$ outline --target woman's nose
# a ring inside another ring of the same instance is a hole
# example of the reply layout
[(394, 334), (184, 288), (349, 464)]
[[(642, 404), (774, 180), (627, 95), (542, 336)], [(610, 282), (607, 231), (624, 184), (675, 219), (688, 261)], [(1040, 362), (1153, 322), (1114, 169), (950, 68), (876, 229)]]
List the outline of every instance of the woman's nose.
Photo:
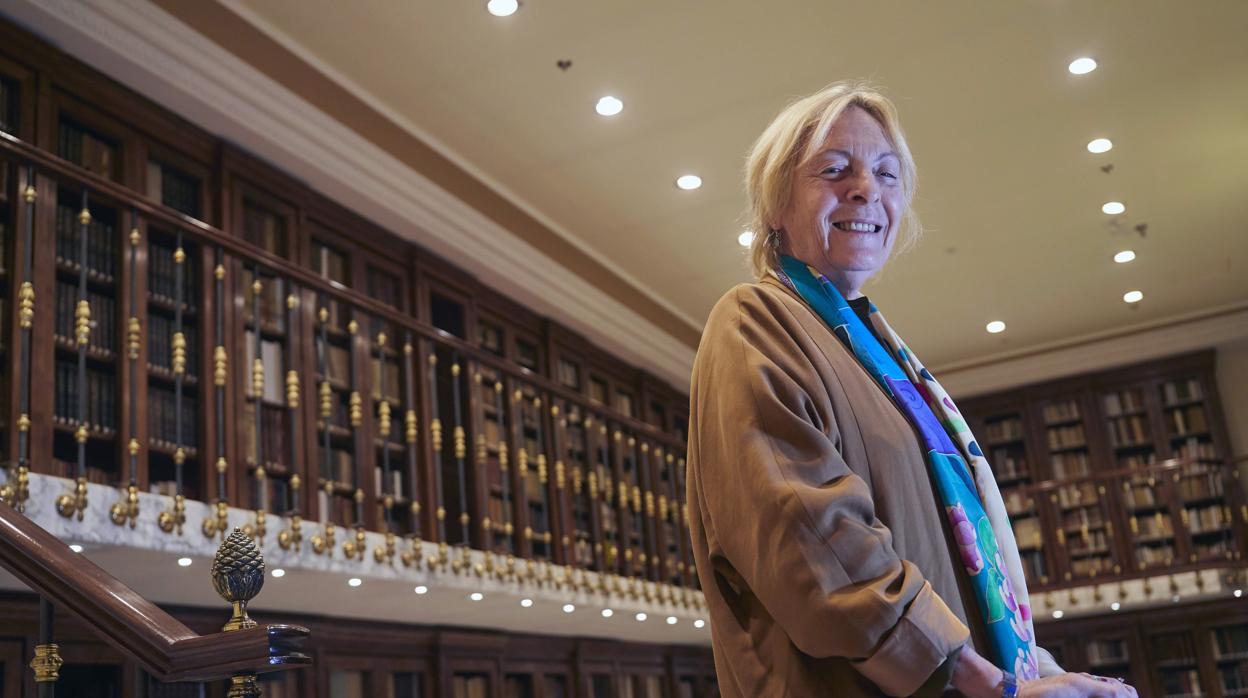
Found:
[(876, 203), (880, 197), (880, 189), (871, 170), (856, 169), (847, 183), (849, 187), (847, 199), (863, 203)]

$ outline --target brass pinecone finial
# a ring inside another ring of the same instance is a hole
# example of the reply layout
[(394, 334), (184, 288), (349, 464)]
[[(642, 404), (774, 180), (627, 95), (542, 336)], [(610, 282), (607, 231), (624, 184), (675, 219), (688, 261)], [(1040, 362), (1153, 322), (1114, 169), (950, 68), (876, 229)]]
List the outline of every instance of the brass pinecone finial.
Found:
[(264, 582), (265, 566), (262, 554), (252, 539), (236, 526), (233, 531), (219, 547), (211, 568), (212, 580), (217, 593), (234, 607), (233, 615), (224, 627), (224, 632), (252, 628), (258, 624), (247, 615), (246, 604), (260, 592)]

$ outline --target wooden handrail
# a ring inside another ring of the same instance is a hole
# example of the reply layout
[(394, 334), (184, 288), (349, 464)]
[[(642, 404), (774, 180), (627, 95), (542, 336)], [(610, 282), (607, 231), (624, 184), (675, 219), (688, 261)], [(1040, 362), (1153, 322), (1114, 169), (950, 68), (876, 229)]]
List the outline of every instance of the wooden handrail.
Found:
[(306, 628), (290, 625), (268, 625), (246, 630), (198, 635), (156, 605), (147, 600), (81, 555), (71, 551), (65, 543), (9, 506), (0, 504), (0, 566), (60, 608), (70, 611), (101, 638), (143, 666), (152, 676), (163, 681), (202, 681), (222, 679), (243, 672), (262, 673), (310, 664), (312, 660), (299, 649), (309, 633)]
[(379, 301), (319, 275), (240, 238), (162, 204), (150, 200), (131, 189), (47, 152), (0, 130), (0, 154), (20, 164), (31, 166), (58, 179), (64, 179), (138, 212), (147, 221), (182, 230), (187, 237), (204, 246), (219, 247), (229, 254), (252, 261), (302, 286), (410, 331), (418, 337), (438, 342), (480, 363), (532, 384), (558, 398), (573, 402), (590, 411), (609, 415), (610, 420), (648, 439), (682, 449), (686, 445), (674, 436), (638, 419), (618, 412), (608, 405), (594, 404), (584, 396), (547, 377), (495, 355), (445, 331), (420, 321)]

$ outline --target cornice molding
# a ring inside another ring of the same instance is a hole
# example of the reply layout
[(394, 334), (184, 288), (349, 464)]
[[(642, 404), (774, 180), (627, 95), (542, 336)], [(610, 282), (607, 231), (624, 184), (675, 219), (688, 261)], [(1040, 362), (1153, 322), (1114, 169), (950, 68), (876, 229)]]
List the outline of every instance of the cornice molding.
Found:
[(577, 274), (557, 263), (486, 216), (251, 66), (146, 0), (16, 0), (4, 10), (11, 18), (51, 43), (206, 130), (239, 145), (306, 182), (309, 186), (382, 226), (455, 262), (501, 293), (563, 323), (616, 356), (651, 371), (684, 392), (691, 372), (694, 350)]
[(1151, 360), (1197, 350), (1216, 347), (1248, 338), (1248, 302), (1239, 302), (1146, 323), (1065, 339), (994, 356), (963, 361), (931, 368), (948, 391), (959, 398), (971, 397), (1039, 382)]

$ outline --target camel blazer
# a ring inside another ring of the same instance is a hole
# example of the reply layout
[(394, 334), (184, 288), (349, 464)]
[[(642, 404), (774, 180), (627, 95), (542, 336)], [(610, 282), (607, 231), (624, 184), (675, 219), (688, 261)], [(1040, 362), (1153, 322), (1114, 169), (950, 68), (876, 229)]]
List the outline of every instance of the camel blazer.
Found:
[(712, 644), (720, 690), (724, 697), (819, 696), (835, 697), (941, 695), (955, 660), (949, 658), (974, 636), (982, 649), (983, 625), (938, 506), (921, 446), (909, 422), (818, 316), (784, 285), (772, 279), (731, 288), (713, 308), (701, 340), (692, 377), (687, 489), (689, 523), (698, 574), (708, 605)]

